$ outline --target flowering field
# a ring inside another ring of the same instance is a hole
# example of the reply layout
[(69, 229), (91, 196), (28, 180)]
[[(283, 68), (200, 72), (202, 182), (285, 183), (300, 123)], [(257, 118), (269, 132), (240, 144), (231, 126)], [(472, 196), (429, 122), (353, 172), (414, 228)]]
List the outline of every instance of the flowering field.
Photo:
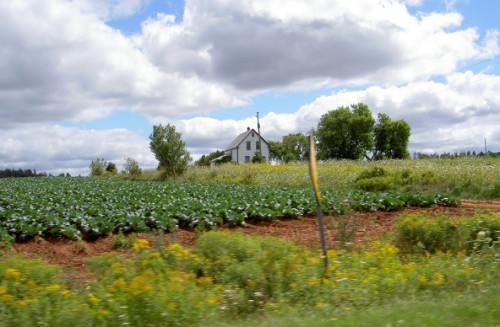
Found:
[[(178, 227), (208, 227), (225, 224), (239, 225), (249, 219), (256, 220), (272, 220), (278, 217), (294, 218), (315, 213), (316, 206), (312, 190), (306, 189), (236, 184), (237, 183), (163, 182), (133, 182), (110, 178), (88, 178), (82, 177), (64, 178), (46, 177), (48, 178), (0, 179), (0, 241), (11, 239), (22, 241), (28, 240), (38, 235), (46, 236), (65, 237), (71, 239), (94, 239), (118, 232), (143, 232), (153, 230), (171, 231)], [(324, 210), (341, 210), (347, 201), (351, 208), (362, 211), (395, 210), (408, 206), (457, 205), (460, 201), (455, 197), (444, 194), (412, 192), (408, 193), (387, 192), (383, 193), (359, 192), (344, 192), (324, 191), (323, 196)]]
[(85, 285), (76, 285), (64, 277), (60, 267), (49, 265), (39, 259), (30, 259), (14, 255), (0, 257), (0, 326), (30, 326), (37, 325), (60, 326), (161, 326), (214, 325), (218, 321), (258, 314), (279, 315), (299, 309), (319, 313), (323, 316), (338, 317), (342, 312), (392, 303), (396, 300), (428, 295), (452, 297), (463, 296), (467, 291), (498, 299), (499, 266), (495, 256), (486, 252), (473, 255), (438, 253), (426, 256), (416, 255), (401, 256), (397, 247), (388, 242), (374, 242), (368, 250), (351, 252), (329, 250), (328, 255), (330, 263), (326, 271), (319, 252), (294, 245), (286, 241), (273, 238), (249, 236), (225, 232), (209, 232), (201, 235), (195, 247), (186, 248), (178, 244), (154, 245), (144, 239), (138, 239), (131, 245), (135, 255), (126, 259), (112, 252), (92, 259), (89, 264), (95, 277), (86, 281)]
[[(432, 190), (438, 192), (450, 192), (455, 195), (465, 198), (484, 199), (500, 199), (500, 158), (490, 157), (464, 157), (462, 158), (402, 160), (366, 161), (329, 161), (318, 164), (318, 170), (320, 185), (323, 189), (350, 190), (355, 188), (357, 179), (361, 173), (377, 168), (381, 168), (387, 171), (387, 177), (393, 178), (392, 189), (400, 191), (421, 191)], [(236, 181), (247, 184), (301, 187), (309, 187), (310, 183), (307, 163), (295, 163), (283, 165), (240, 165), (226, 164), (212, 168), (196, 167), (189, 169), (183, 180), (208, 180), (221, 182)]]

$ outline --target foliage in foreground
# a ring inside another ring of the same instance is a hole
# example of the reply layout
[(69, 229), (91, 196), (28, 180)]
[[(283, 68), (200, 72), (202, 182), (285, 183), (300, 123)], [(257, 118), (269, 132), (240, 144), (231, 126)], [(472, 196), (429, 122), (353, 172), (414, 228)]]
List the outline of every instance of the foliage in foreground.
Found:
[(191, 250), (175, 244), (153, 249), (147, 240), (139, 239), (132, 245), (136, 255), (128, 260), (112, 253), (92, 259), (91, 265), (97, 277), (81, 288), (64, 279), (60, 269), (37, 260), (5, 255), (0, 258), (0, 326), (48, 325), (53, 326), (111, 326), (122, 325), (145, 326), (179, 326), (203, 324), (222, 319), (238, 319), (250, 314), (278, 315), (299, 310), (316, 311), (328, 316), (337, 316), (340, 308), (347, 309), (368, 308), (424, 296), (458, 296), (464, 292), (487, 292), (498, 283), (498, 263), (489, 255), (477, 255), (466, 257), (462, 254), (453, 255), (440, 253), (430, 256), (400, 256), (396, 247), (388, 243), (375, 242), (370, 250), (359, 252), (343, 252), (329, 251), (330, 267), (324, 270), (319, 252), (295, 246), (289, 242), (272, 238), (246, 236), (224, 232), (210, 232), (202, 235), (197, 245)]
[[(179, 226), (192, 226), (210, 227), (226, 223), (234, 225), (242, 224), (246, 219), (261, 220), (272, 220), (278, 217), (295, 218), (315, 212), (316, 208), (314, 197), (311, 189), (303, 189), (232, 184), (164, 182), (133, 182), (109, 178), (27, 178), (23, 179), (0, 179), (0, 242), (12, 238), (19, 240), (27, 240), (37, 235), (64, 237), (72, 239), (88, 238), (93, 239), (121, 231), (126, 232), (142, 232), (156, 229), (166, 231), (172, 230)], [(396, 210), (406, 206), (458, 205), (459, 199), (444, 194), (422, 193), (398, 193), (342, 192), (324, 191), (323, 196), (324, 210), (340, 211), (346, 200), (353, 209), (363, 211)]]
[(426, 252), (435, 253), (436, 251), (449, 252), (453, 252), (466, 251), (466, 253), (490, 251), (500, 257), (500, 215), (492, 213), (483, 213), (472, 216), (450, 217), (443, 214), (435, 216), (430, 216), (420, 213), (414, 213), (401, 216), (396, 220), (396, 242), (401, 249), (410, 252)]
[(218, 327), (251, 327), (255, 326), (266, 327), (303, 327), (307, 326), (324, 327), (370, 327), (399, 326), (412, 327), (431, 326), (436, 327), (441, 326), (445, 327), (466, 326), (497, 326), (500, 321), (500, 295), (500, 286), (492, 286), (477, 291), (465, 292), (457, 296), (443, 294), (437, 295), (423, 295), (413, 299), (393, 301), (384, 305), (365, 308), (340, 307), (335, 311), (322, 311), (321, 308), (301, 310), (300, 309), (281, 315), (254, 317), (217, 323), (211, 326)]

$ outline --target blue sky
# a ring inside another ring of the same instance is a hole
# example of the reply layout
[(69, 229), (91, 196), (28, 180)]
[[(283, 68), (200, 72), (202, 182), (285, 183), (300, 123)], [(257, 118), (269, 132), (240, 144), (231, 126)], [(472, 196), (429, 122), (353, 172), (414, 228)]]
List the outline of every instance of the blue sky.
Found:
[(54, 0), (42, 3), (36, 0), (0, 3), (0, 135), (0, 168), (28, 168), (55, 173), (87, 174), (90, 161), (98, 157), (115, 162), (120, 167), (126, 157), (133, 157), (145, 168), (154, 168), (157, 162), (149, 151), (148, 138), (154, 124), (174, 124), (181, 132), (188, 148), (194, 158), (225, 147), (248, 126), (256, 127), (256, 111), (260, 114), (263, 137), (276, 140), (289, 133), (305, 132), (316, 126), (321, 115), (338, 107), (360, 102), (367, 103), (374, 115), (382, 111), (395, 119), (405, 119), (411, 125), (410, 151), (430, 152), (481, 151), (486, 137), (491, 150), (500, 151), (500, 77), (500, 24), (498, 17), (500, 2), (488, 0), (381, 0), (337, 1), (293, 0), (285, 2), (266, 0), (231, 1), (215, 0)]

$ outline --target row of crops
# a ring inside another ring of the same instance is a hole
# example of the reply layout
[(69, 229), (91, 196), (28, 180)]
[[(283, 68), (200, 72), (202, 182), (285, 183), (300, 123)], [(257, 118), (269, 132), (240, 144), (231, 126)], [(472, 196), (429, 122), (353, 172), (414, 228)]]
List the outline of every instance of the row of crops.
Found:
[[(213, 226), (223, 224), (242, 224), (246, 219), (259, 220), (271, 220), (278, 217), (294, 218), (315, 213), (316, 207), (312, 190), (280, 187), (269, 187), (224, 183), (136, 182), (114, 179), (81, 177), (67, 178), (44, 178), (0, 179), (0, 239), (13, 238), (19, 241), (28, 240), (37, 235), (64, 237), (72, 239), (93, 239), (105, 236), (118, 231), (129, 232), (142, 232), (154, 229), (170, 231), (177, 227)], [(324, 191), (322, 195), (324, 210), (339, 212), (346, 206), (359, 211), (396, 210), (406, 206), (458, 205), (459, 199), (446, 195), (426, 193), (396, 193), (344, 192)]]

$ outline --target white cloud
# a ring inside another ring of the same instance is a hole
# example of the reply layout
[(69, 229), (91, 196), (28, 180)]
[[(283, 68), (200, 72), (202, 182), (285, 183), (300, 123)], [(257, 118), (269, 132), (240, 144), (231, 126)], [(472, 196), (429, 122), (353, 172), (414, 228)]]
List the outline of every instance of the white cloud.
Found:
[(152, 0), (81, 0), (70, 0), (72, 4), (76, 6), (82, 11), (91, 13), (106, 21), (117, 18), (131, 16), (136, 13), (147, 7)]
[[(308, 133), (311, 128), (315, 128), (322, 115), (341, 106), (346, 106), (360, 102), (367, 103), (375, 117), (379, 113), (388, 113), (393, 120), (405, 119), (413, 129), (409, 147), (413, 151), (434, 151), (439, 152), (465, 150), (482, 150), (485, 137), (489, 140), (490, 149), (500, 149), (500, 135), (497, 122), (500, 121), (500, 95), (497, 91), (500, 87), (500, 77), (493, 75), (466, 73), (451, 74), (446, 83), (441, 83), (430, 81), (414, 83), (399, 87), (383, 87), (375, 86), (359, 91), (343, 91), (327, 96), (323, 96), (304, 106), (292, 114), (270, 113), (261, 118), (261, 130), (264, 137), (271, 140), (280, 140), (282, 136), (297, 132)], [(248, 126), (256, 128), (255, 118), (251, 117), (240, 121), (228, 120), (220, 121), (208, 118), (196, 118), (182, 121), (178, 123), (188, 145), (202, 150), (204, 144), (207, 150), (198, 153), (207, 153), (216, 149), (223, 149), (240, 133)]]
[(230, 94), (216, 82), (208, 82), (197, 76), (187, 76), (174, 71), (161, 71), (135, 46), (132, 40), (106, 25), (95, 16), (81, 11), (69, 2), (53, 0), (45, 2), (33, 1), (12, 1), (0, 2), (0, 20), (3, 26), (0, 32), (0, 113), (2, 117), (0, 128), (14, 127), (18, 124), (69, 120), (78, 121), (89, 121), (107, 116), (114, 109), (127, 108), (152, 115), (176, 116), (184, 113), (204, 111), (216, 108), (240, 105), (245, 101)]
[(141, 34), (128, 37), (106, 25), (102, 20), (111, 15), (130, 15), (144, 7), (148, 1), (123, 1), (53, 0), (44, 2), (27, 0), (0, 2), (0, 18), (2, 22), (0, 60), (0, 128), (10, 128), (26, 123), (71, 121), (90, 121), (108, 116), (114, 109), (129, 109), (146, 115), (153, 119), (163, 117), (177, 118), (183, 115), (248, 104), (255, 94), (272, 90), (306, 89), (341, 85), (398, 84), (426, 80), (432, 76), (449, 74), (468, 60), (490, 58), (500, 54), (498, 30), (491, 30), (482, 41), (474, 28), (460, 29), (462, 17), (456, 13), (433, 14), (420, 16), (411, 16), (403, 3), (391, 0), (327, 1), (298, 0), (290, 2), (260, 0), (231, 2), (220, 0), (187, 0), (183, 22), (176, 23), (173, 16), (161, 14), (144, 22)]
[[(173, 122), (181, 131), (194, 158), (225, 146), (248, 126), (256, 127), (255, 118), (219, 120), (207, 117), (181, 118), (251, 103), (252, 97), (259, 93), (346, 85), (362, 87), (360, 91), (345, 91), (321, 97), (290, 114), (268, 113), (261, 118), (262, 134), (270, 140), (293, 132), (306, 132), (316, 125), (322, 114), (339, 106), (359, 102), (366, 102), (374, 112), (385, 112), (395, 119), (404, 118), (413, 127), (411, 147), (445, 152), (452, 147), (481, 146), (485, 136), (492, 148), (500, 148), (500, 134), (495, 123), (500, 121), (499, 76), (493, 75), (455, 72), (475, 60), (491, 59), (500, 54), (499, 31), (493, 28), (482, 37), (476, 28), (461, 28), (463, 17), (455, 12), (410, 15), (406, 6), (422, 6), (422, 0), (336, 0), (305, 0), (285, 1), (253, 0), (237, 1), (215, 0), (187, 0), (182, 22), (163, 12), (143, 23), (141, 33), (127, 37), (104, 22), (132, 15), (145, 7), (150, 0), (99, 1), (81, 0), (20, 1), (0, 1), (0, 159), (5, 165), (49, 171), (58, 168), (86, 171), (91, 160), (100, 157), (119, 163), (126, 156), (133, 156), (144, 166), (156, 166), (147, 142), (136, 133), (121, 129), (102, 131), (47, 125), (52, 122), (77, 121), (92, 121), (108, 116), (114, 109), (130, 110), (147, 116), (153, 122)], [(446, 78), (447, 83), (429, 81), (434, 77)]]
[(30, 124), (23, 128), (7, 130), (0, 134), (0, 163), (0, 169), (11, 168), (35, 169), (55, 174), (68, 172), (73, 175), (77, 174), (88, 175), (90, 162), (98, 157), (116, 163), (120, 168), (126, 157), (132, 157), (137, 160), (142, 167), (155, 168), (157, 163), (149, 148), (149, 143), (138, 134), (125, 129), (91, 130), (64, 127), (59, 125), (48, 125)]
[(186, 3), (183, 23), (177, 24), (172, 16), (161, 15), (144, 23), (142, 33), (134, 38), (138, 45), (160, 69), (168, 71), (175, 69), (234, 87), (242, 91), (260, 91), (272, 88), (290, 89), (301, 88), (312, 88), (325, 85), (387, 83), (398, 84), (428, 79), (433, 76), (449, 74), (455, 71), (458, 65), (469, 60), (498, 55), (498, 35), (494, 30), (482, 41), (474, 28), (460, 29), (462, 18), (460, 14), (451, 12), (412, 16), (402, 2), (388, 0), (328, 1), (315, 0), (275, 1), (260, 0), (231, 2), (220, 0), (191, 0)]

